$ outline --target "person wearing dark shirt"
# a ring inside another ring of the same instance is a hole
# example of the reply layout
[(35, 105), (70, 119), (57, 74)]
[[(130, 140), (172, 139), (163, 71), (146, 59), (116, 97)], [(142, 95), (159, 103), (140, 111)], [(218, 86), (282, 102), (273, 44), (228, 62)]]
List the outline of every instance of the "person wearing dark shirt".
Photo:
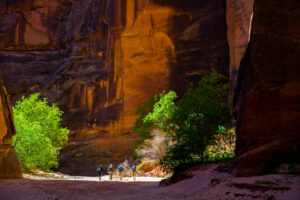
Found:
[(100, 165), (98, 165), (97, 170), (98, 175), (99, 179), (99, 181), (101, 181), (102, 173), (102, 169)]
[(120, 180), (121, 182), (123, 177), (124, 168), (122, 164), (121, 163), (118, 167), (119, 174)]

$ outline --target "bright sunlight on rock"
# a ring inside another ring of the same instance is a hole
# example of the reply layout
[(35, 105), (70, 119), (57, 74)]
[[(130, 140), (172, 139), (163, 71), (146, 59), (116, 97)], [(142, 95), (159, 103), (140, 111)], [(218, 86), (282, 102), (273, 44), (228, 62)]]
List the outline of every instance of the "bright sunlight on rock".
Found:
[(15, 135), (15, 127), (14, 129), (12, 110), (11, 106), (10, 101), (5, 88), (2, 81), (1, 76), (0, 78), (0, 179), (9, 179), (22, 178), (22, 175), (20, 166), (14, 151), (12, 147), (12, 136)]

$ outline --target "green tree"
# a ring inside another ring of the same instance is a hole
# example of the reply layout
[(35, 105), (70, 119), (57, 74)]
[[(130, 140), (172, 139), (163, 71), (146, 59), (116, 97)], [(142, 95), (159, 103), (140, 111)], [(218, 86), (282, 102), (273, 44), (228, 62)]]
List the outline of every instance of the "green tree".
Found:
[(216, 143), (216, 135), (227, 133), (226, 127), (230, 124), (230, 115), (227, 102), (228, 92), (228, 84), (223, 83), (227, 81), (224, 76), (217, 73), (216, 70), (212, 70), (210, 74), (204, 77), (199, 81), (198, 86), (194, 89), (192, 85), (188, 86), (186, 92), (181, 99), (175, 102), (177, 95), (173, 90), (167, 93), (163, 92), (155, 96), (154, 100), (139, 108), (138, 113), (140, 117), (136, 122), (139, 128), (140, 134), (145, 130), (150, 138), (151, 129), (158, 128), (172, 138), (172, 144), (168, 149), (166, 156), (162, 159), (162, 163), (172, 167), (181, 163), (192, 162), (196, 160), (203, 162), (210, 159), (211, 151), (217, 148), (212, 148)]
[(218, 134), (219, 130), (230, 123), (230, 115), (227, 103), (228, 88), (228, 84), (223, 84), (224, 80), (223, 76), (219, 74), (213, 69), (209, 75), (203, 77), (196, 88), (194, 90), (191, 85), (188, 88), (182, 99), (177, 102), (177, 108), (172, 117), (172, 121), (175, 125), (173, 130), (175, 134), (172, 135), (172, 137), (174, 144), (169, 150), (162, 162), (167, 164), (176, 165), (180, 163), (190, 162), (198, 159), (202, 162), (206, 160), (205, 153), (206, 147), (213, 142), (214, 135)]
[(54, 104), (48, 105), (47, 99), (39, 100), (39, 93), (31, 94), (28, 98), (22, 97), (13, 108), (15, 125), (17, 134), (13, 138), (13, 145), (19, 160), (23, 168), (40, 168), (48, 171), (53, 167), (58, 167), (58, 158), (59, 152), (62, 147), (68, 140), (69, 129), (61, 127), (61, 119), (63, 112)]

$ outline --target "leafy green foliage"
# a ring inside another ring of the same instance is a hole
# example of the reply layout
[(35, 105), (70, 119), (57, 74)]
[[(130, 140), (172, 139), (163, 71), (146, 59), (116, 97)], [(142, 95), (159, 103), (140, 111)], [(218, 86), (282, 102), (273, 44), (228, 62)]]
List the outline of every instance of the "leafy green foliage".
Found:
[(236, 140), (235, 129), (228, 129), (228, 130), (224, 127), (220, 127), (220, 128), (217, 134), (216, 133), (213, 137), (212, 143), (207, 146), (206, 149), (205, 153), (207, 157), (211, 158), (216, 157), (216, 158), (221, 157), (228, 156), (226, 157), (231, 157), (234, 155), (235, 143)]
[(156, 101), (156, 102), (153, 107), (153, 111), (146, 115), (143, 119), (144, 123), (150, 123), (154, 125), (158, 128), (167, 133), (174, 128), (174, 124), (172, 123), (172, 119), (174, 114), (176, 110), (176, 106), (174, 101), (177, 97), (177, 94), (173, 91), (171, 91), (166, 94), (163, 92), (155, 97)]
[(142, 106), (138, 107), (136, 114), (140, 116), (135, 123), (133, 132), (139, 135), (141, 139), (135, 143), (134, 148), (136, 151), (144, 142), (144, 141), (151, 138), (151, 132), (155, 126), (165, 132), (170, 131), (171, 127), (171, 118), (176, 108), (174, 100), (177, 96), (175, 92), (171, 91), (167, 94), (163, 91), (162, 93), (155, 96), (148, 102), (145, 102)]
[(136, 110), (136, 114), (140, 116), (135, 122), (133, 132), (138, 135), (140, 136), (140, 140), (136, 141), (135, 145), (134, 143), (134, 148), (136, 160), (139, 160), (140, 158), (139, 154), (137, 151), (145, 141), (146, 140), (150, 138), (151, 138), (151, 133), (150, 135), (152, 128), (152, 124), (148, 122), (144, 122), (144, 119), (147, 114), (153, 110), (154, 102), (155, 104), (156, 98), (154, 97), (150, 99), (150, 101), (144, 103), (143, 105), (139, 106), (137, 112)]
[[(173, 136), (174, 145), (170, 149), (165, 157), (162, 161), (165, 164), (169, 164), (174, 165), (187, 162), (191, 162), (196, 159), (199, 159), (201, 163), (209, 159), (209, 154), (205, 154), (208, 145), (213, 144), (215, 135), (227, 129), (224, 126), (229, 124), (230, 120), (230, 115), (228, 107), (226, 103), (227, 99), (228, 84), (222, 84), (224, 77), (219, 74), (213, 69), (210, 74), (202, 78), (197, 87), (194, 90), (190, 85), (188, 88), (182, 99), (177, 104), (177, 109), (173, 116), (172, 120), (176, 125), (174, 129), (175, 134)], [(176, 161), (175, 163), (169, 162), (171, 161)]]
[(13, 138), (13, 145), (19, 160), (23, 168), (40, 168), (45, 170), (49, 170), (53, 167), (58, 167), (58, 159), (59, 151), (68, 140), (68, 136), (69, 130), (66, 128), (62, 128), (60, 124), (63, 113), (54, 103), (50, 107), (45, 99), (41, 100), (38, 99), (39, 93), (31, 94), (28, 98), (22, 97), (13, 108), (15, 125), (17, 134)]
[(222, 154), (218, 155), (211, 155), (208, 157), (207, 158), (205, 161), (206, 162), (229, 162), (234, 161), (232, 160), (236, 157), (235, 156), (234, 154)]
[[(135, 123), (134, 129), (134, 133), (138, 134), (142, 138), (134, 144), (135, 158), (137, 160), (147, 157), (151, 159), (164, 156), (167, 146), (168, 137), (160, 133), (165, 133), (165, 131), (169, 130), (170, 120), (173, 114), (175, 107), (173, 100), (177, 97), (176, 93), (172, 91), (167, 94), (163, 91), (162, 93), (157, 95), (143, 105), (139, 107), (136, 113), (140, 116)], [(164, 131), (153, 130), (157, 128)]]
[[(172, 145), (170, 146), (166, 155), (161, 161), (162, 164), (169, 167), (173, 167), (179, 164), (193, 162), (196, 160), (201, 162), (208, 161), (215, 158), (216, 160), (231, 157), (231, 155), (221, 155), (213, 151), (218, 144), (215, 141), (219, 138), (215, 135), (222, 135), (228, 133), (226, 128), (230, 122), (230, 114), (227, 102), (229, 84), (222, 84), (227, 80), (213, 69), (210, 75), (204, 76), (195, 89), (191, 86), (188, 87), (186, 92), (182, 98), (179, 101), (175, 102), (177, 96), (173, 90), (168, 93), (162, 93), (156, 96), (156, 100), (151, 111), (146, 115), (141, 116), (139, 123), (146, 123), (151, 131), (151, 125), (163, 131), (172, 138)], [(210, 147), (210, 151), (206, 150)]]
[(275, 186), (279, 186), (279, 184), (275, 182), (267, 180), (256, 180), (254, 184), (259, 185), (268, 185)]

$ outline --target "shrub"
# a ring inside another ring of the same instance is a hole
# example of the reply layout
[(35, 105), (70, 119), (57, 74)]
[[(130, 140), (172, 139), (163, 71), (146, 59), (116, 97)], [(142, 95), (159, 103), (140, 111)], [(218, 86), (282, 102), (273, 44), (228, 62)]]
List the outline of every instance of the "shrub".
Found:
[[(134, 133), (138, 134), (141, 139), (136, 142), (134, 146), (136, 157), (139, 158), (143, 157), (145, 154), (145, 149), (149, 150), (148, 151), (154, 151), (154, 147), (152, 150), (148, 149), (150, 145), (152, 147), (151, 142), (155, 142), (160, 147), (162, 151), (165, 147), (164, 142), (167, 137), (157, 134), (150, 134), (155, 133), (154, 129), (159, 129), (158, 132), (161, 133), (165, 133), (171, 130), (171, 118), (176, 108), (174, 100), (177, 96), (175, 92), (171, 91), (167, 94), (163, 91), (162, 93), (155, 96), (149, 102), (145, 102), (142, 106), (139, 107), (136, 113), (140, 116), (135, 123), (134, 129)], [(147, 139), (148, 141), (144, 144)], [(156, 136), (156, 138), (153, 137)]]
[(266, 180), (256, 180), (254, 184), (259, 185), (266, 185), (279, 186), (279, 184), (275, 182)]
[(235, 133), (235, 129), (231, 128), (233, 129), (226, 130), (226, 129), (221, 132), (219, 132), (213, 136), (212, 143), (213, 144), (208, 145), (206, 149), (205, 154), (209, 157), (218, 157), (226, 155), (230, 157), (232, 157), (234, 154), (236, 137)]
[(151, 111), (153, 110), (153, 106), (155, 102), (155, 98), (151, 98), (149, 102), (145, 102), (143, 105), (139, 106), (136, 112), (136, 114), (140, 116), (135, 122), (133, 132), (138, 135), (140, 136), (140, 140), (136, 141), (136, 142), (134, 145), (134, 149), (136, 158), (139, 159), (139, 154), (137, 151), (145, 141), (146, 140), (150, 138), (151, 138), (152, 124), (144, 121), (145, 116)]
[(136, 150), (137, 155), (141, 158), (145, 158), (149, 160), (160, 161), (165, 155), (169, 146), (171, 141), (169, 137), (162, 133), (161, 131), (157, 130), (152, 130), (151, 134), (151, 138), (145, 140), (143, 144), (137, 149)]

